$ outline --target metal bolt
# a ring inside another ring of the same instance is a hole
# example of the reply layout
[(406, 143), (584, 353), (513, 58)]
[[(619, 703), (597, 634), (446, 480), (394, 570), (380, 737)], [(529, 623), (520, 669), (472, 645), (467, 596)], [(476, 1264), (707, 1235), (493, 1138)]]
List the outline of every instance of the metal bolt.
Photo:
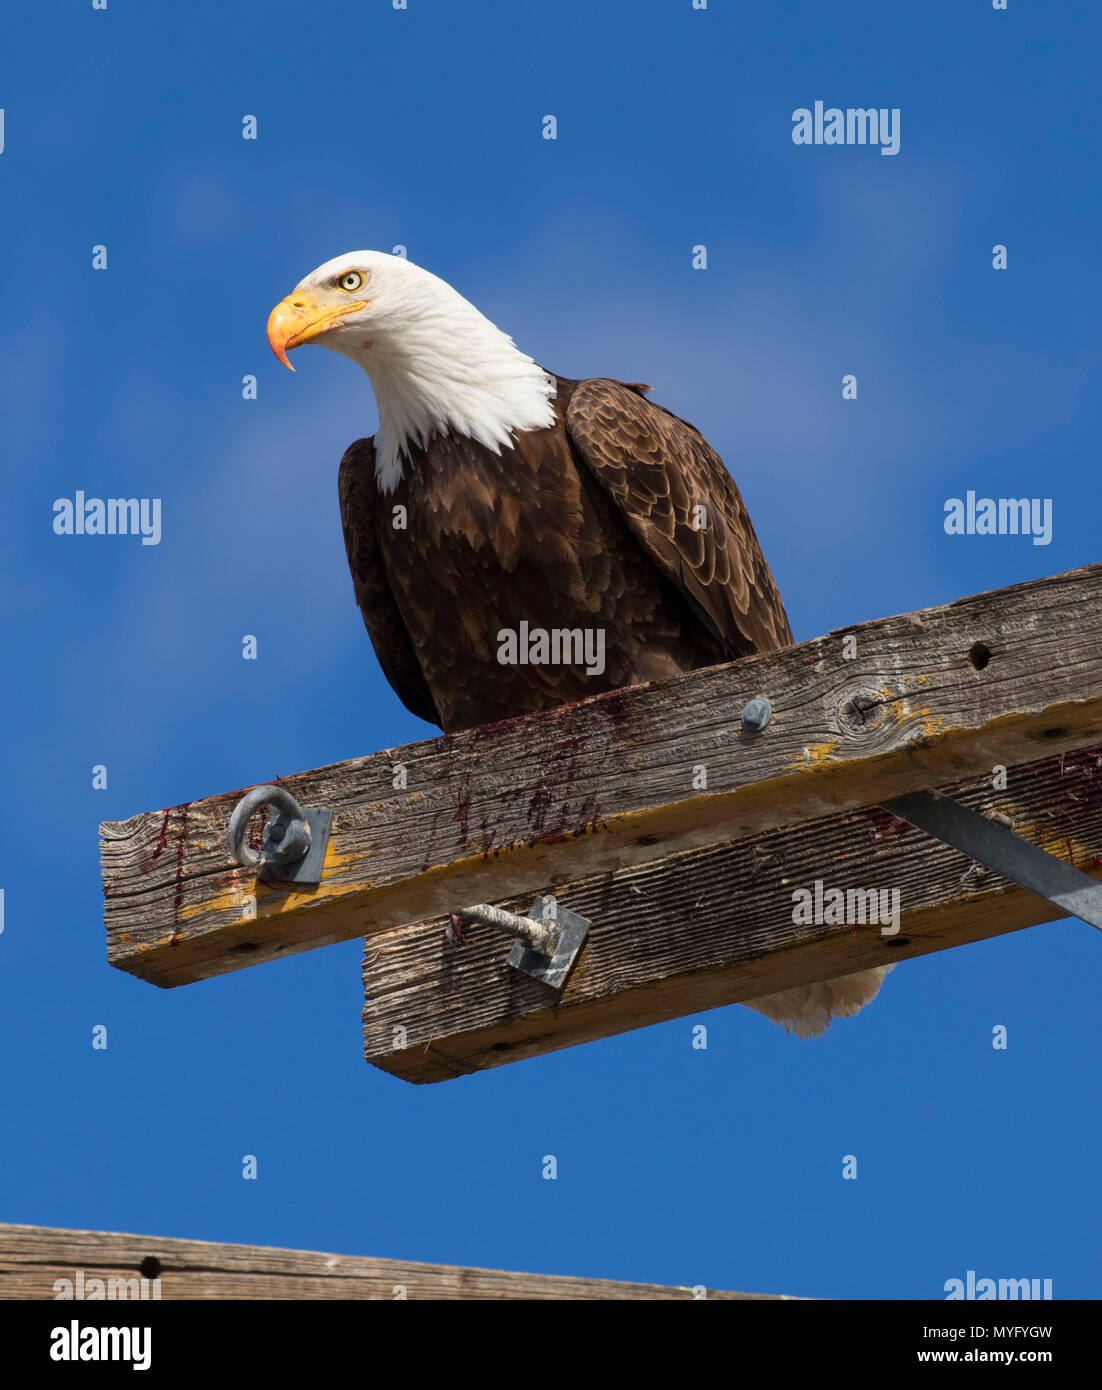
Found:
[(484, 903), (471, 906), (452, 913), (449, 934), (462, 942), (461, 919), (469, 919), (505, 933), (514, 939), (507, 961), (509, 966), (557, 990), (562, 989), (582, 949), (590, 928), (590, 922), (579, 914), (559, 905), (553, 894), (539, 894), (534, 899), (527, 915), (518, 915)]
[(746, 704), (742, 712), (741, 718), (744, 731), (755, 733), (764, 729), (769, 722), (772, 714), (772, 708), (768, 699), (764, 697), (755, 697)]
[[(236, 806), (227, 828), (227, 844), (232, 857), (245, 867), (269, 867), (289, 864), (303, 859), (311, 847), (311, 830), (303, 809), (285, 788), (267, 785), (252, 789)], [(264, 805), (279, 812), (266, 829), (264, 850), (260, 855), (245, 843), (246, 828), (251, 816)]]
[(541, 955), (550, 956), (554, 954), (557, 937), (556, 923), (548, 921), (538, 921), (530, 917), (520, 916), (487, 904), (477, 904), (457, 911), (454, 915), (460, 918), (475, 921), (525, 941), (530, 949)]

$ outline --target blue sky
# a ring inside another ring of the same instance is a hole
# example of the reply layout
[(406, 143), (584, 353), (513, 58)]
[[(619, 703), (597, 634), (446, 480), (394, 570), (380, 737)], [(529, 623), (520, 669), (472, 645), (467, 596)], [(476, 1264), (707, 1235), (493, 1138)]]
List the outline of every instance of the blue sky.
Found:
[[(869, 1011), (804, 1044), (736, 1006), (435, 1087), (413, 1088), (368, 1068), (360, 1054), (359, 943), (352, 942), (166, 993), (108, 968), (104, 956), (96, 824), (428, 736), (380, 676), (352, 599), (337, 514), (336, 469), (344, 445), (376, 424), (367, 378), (340, 356), (303, 351), (289, 376), (264, 342), (266, 313), (308, 270), (346, 249), (394, 247), (449, 280), (553, 371), (639, 380), (706, 433), (739, 479), (798, 637), (1071, 568), (1098, 558), (1099, 111), (1096, 10), (970, 0), (922, 5), (609, 3), (338, 3), (41, 3), (9, 12), (0, 63), (2, 240), (6, 281), (0, 359), (5, 496), (0, 512), (4, 662), (0, 788), (14, 816), (3, 861), (0, 1219), (637, 1280), (834, 1297), (935, 1297), (958, 1274), (1053, 1278), (1056, 1297), (1102, 1296), (1098, 1267), (1097, 934), (1067, 922), (900, 964)], [(1053, 498), (1053, 542), (944, 535), (943, 503), (966, 492)], [(75, 494), (163, 498), (163, 542), (54, 535), (52, 504)], [(793, 145), (792, 111), (814, 104), (900, 108), (901, 152)], [(242, 634), (258, 635), (260, 660), (241, 661)], [(258, 1155), (259, 1181), (241, 1180), (244, 1153)], [(706, 1053), (689, 1046), (698, 1021), (710, 1028)], [(842, 1155), (858, 1156), (858, 1181), (842, 1181)], [(558, 1181), (540, 1178), (545, 1153), (559, 1157)], [(858, 400), (842, 401), (843, 374), (857, 374)], [(259, 399), (241, 399), (244, 374), (257, 374)], [(92, 790), (92, 765), (108, 766), (108, 789)], [(1009, 269), (992, 270), (994, 244), (1008, 246)], [(95, 1024), (108, 1026), (108, 1051), (92, 1051)], [(1008, 1051), (991, 1049), (994, 1025), (1009, 1029)], [(108, 246), (108, 269), (92, 270), (93, 245)], [(691, 269), (695, 244), (708, 246), (708, 270)], [(258, 140), (240, 138), (244, 115), (257, 116)]]

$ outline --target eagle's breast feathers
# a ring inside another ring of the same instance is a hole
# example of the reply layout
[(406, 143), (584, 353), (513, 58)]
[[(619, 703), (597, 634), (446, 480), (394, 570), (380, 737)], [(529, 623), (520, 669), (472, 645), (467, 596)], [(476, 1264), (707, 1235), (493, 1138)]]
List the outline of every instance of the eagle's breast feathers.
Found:
[[(549, 428), (516, 433), (511, 446), (496, 452), (462, 435), (437, 435), (423, 447), (413, 446), (398, 486), (385, 494), (375, 484), (373, 441), (360, 440), (345, 453), (340, 472), (341, 512), (356, 598), (387, 679), (410, 709), (453, 730), (784, 645), (792, 640), (783, 606), (735, 484), (717, 456), (693, 427), (643, 398), (640, 387), (601, 379), (578, 382), (556, 379), (555, 419)], [(599, 630), (604, 644), (604, 670), (597, 674), (572, 665), (505, 667), (498, 659), (501, 632), (521, 631)]]

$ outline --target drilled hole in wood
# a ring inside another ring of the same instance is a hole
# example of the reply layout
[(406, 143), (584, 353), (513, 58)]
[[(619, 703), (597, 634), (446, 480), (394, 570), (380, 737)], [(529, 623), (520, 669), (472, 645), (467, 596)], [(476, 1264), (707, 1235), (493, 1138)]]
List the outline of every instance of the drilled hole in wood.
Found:
[(899, 938), (885, 939), (885, 945), (889, 947), (896, 948), (910, 944), (908, 938), (899, 937)]
[(970, 661), (975, 669), (982, 670), (989, 664), (992, 654), (989, 648), (982, 642), (975, 642), (969, 650), (968, 655)]
[(139, 1267), (139, 1272), (143, 1278), (147, 1278), (154, 1279), (159, 1277), (162, 1271), (162, 1263), (155, 1257), (149, 1256), (143, 1259)]

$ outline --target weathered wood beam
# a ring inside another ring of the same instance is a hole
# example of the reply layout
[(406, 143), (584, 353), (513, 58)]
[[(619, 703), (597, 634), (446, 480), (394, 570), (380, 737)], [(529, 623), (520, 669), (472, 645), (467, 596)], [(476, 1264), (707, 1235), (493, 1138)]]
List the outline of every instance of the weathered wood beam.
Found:
[[(1102, 567), (1098, 565), (912, 614), (881, 619), (770, 654), (285, 778), (283, 783), (303, 805), (332, 808), (335, 826), (319, 887), (262, 886), (225, 851), (224, 829), (240, 790), (100, 827), (109, 961), (162, 987), (182, 984), (307, 948), (393, 928), (477, 901), (528, 898), (537, 890), (869, 804), (890, 796), (1102, 741)], [(742, 732), (739, 716), (746, 700), (762, 693), (773, 701), (774, 719), (761, 734)]]
[[(112, 1287), (117, 1298), (140, 1297), (142, 1278), (159, 1280), (159, 1285), (146, 1284), (146, 1295), (163, 1300), (308, 1300), (392, 1299), (474, 1300), (501, 1299), (550, 1300), (663, 1300), (700, 1298), (699, 1289), (457, 1267), (263, 1247), (14, 1225), (0, 1225), (0, 1300), (57, 1299), (59, 1280), (75, 1286), (81, 1270), (84, 1296), (99, 1292), (89, 1280), (118, 1281)], [(760, 1300), (786, 1297), (706, 1290), (708, 1300)]]
[[(446, 917), (375, 934), (365, 942), (365, 1054), (372, 1064), (411, 1083), (435, 1082), (701, 1011), (1055, 920), (1060, 910), (877, 807), (871, 806), (556, 888), (560, 903), (593, 923), (574, 972), (560, 993), (506, 966), (507, 939), (474, 924), (464, 927), (465, 946), (446, 939)], [(1102, 880), (1102, 747), (1009, 769), (1006, 790), (991, 790), (991, 777), (944, 788), (956, 801), (1008, 820), (1017, 834)], [(898, 933), (884, 936), (880, 925), (836, 926), (793, 923), (794, 889), (813, 890), (817, 878), (827, 887), (898, 890)], [(517, 898), (502, 905), (520, 911), (527, 903)]]

